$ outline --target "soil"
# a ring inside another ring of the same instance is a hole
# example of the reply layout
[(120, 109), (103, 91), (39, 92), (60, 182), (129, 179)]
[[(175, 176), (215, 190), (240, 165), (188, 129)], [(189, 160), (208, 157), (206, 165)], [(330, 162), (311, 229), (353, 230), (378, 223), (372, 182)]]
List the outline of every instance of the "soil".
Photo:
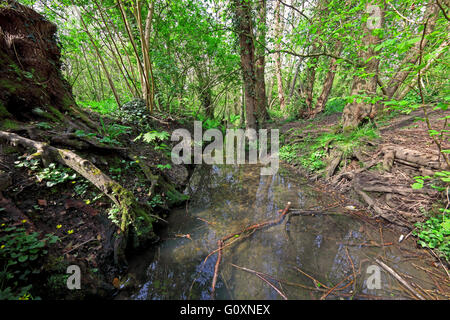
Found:
[[(154, 218), (152, 233), (156, 235), (170, 208), (184, 202), (181, 191), (189, 176), (189, 171), (183, 166), (157, 167), (169, 163), (169, 158), (165, 152), (146, 142), (133, 140), (145, 129), (171, 132), (182, 125), (170, 116), (151, 116), (139, 125), (120, 118), (103, 118), (77, 106), (72, 95), (70, 87), (61, 74), (60, 50), (55, 35), (57, 27), (31, 9), (12, 0), (8, 0), (0, 7), (0, 130), (39, 142), (44, 142), (56, 148), (73, 150), (77, 155), (90, 162), (132, 194), (137, 204)], [(24, 226), (27, 234), (39, 231), (41, 239), (47, 234), (54, 234), (60, 238), (54, 245), (47, 244), (48, 255), (34, 262), (40, 273), (33, 276), (33, 294), (44, 299), (79, 299), (93, 297), (111, 297), (120, 285), (119, 277), (126, 271), (126, 265), (114, 263), (119, 227), (109, 216), (113, 202), (90, 182), (78, 174), (75, 179), (40, 179), (37, 174), (49, 166), (36, 150), (20, 147), (5, 139), (0, 142), (0, 226)], [(68, 291), (65, 285), (67, 267), (72, 264), (78, 265), (82, 271), (81, 284), (82, 290)], [(127, 132), (114, 137), (115, 141), (104, 140), (109, 136), (101, 129), (114, 123), (128, 126)], [(136, 243), (137, 236), (132, 229), (125, 254), (130, 254), (152, 243)], [(50, 171), (74, 175), (74, 171), (59, 164)], [(150, 241), (158, 241), (157, 235)], [(0, 237), (5, 233), (0, 228)], [(32, 166), (32, 161), (40, 161)]]
[[(338, 191), (349, 199), (355, 199), (360, 207), (368, 210), (373, 217), (379, 218), (402, 228), (406, 231), (414, 229), (414, 223), (427, 219), (425, 212), (435, 211), (438, 204), (447, 202), (442, 195), (430, 187), (430, 183), (426, 184), (422, 190), (414, 190), (410, 187), (415, 181), (414, 177), (428, 175), (432, 176), (435, 171), (448, 169), (433, 140), (428, 133), (426, 122), (416, 120), (424, 117), (422, 110), (417, 110), (408, 115), (384, 115), (387, 120), (374, 122), (379, 132), (379, 139), (368, 142), (352, 155), (343, 160), (330, 177), (308, 171), (300, 167), (295, 168), (304, 174), (333, 190)], [(312, 121), (297, 121), (284, 124), (280, 130), (280, 134), (288, 134), (289, 129), (299, 129), (312, 135), (334, 130), (340, 119), (340, 113), (329, 115), (322, 115)], [(396, 150), (406, 150), (412, 154), (426, 158), (428, 163), (419, 164), (395, 158), (392, 167), (388, 169), (382, 167), (386, 151), (391, 149)], [(445, 112), (440, 110), (429, 113), (429, 118), (432, 127), (440, 130), (448, 125), (443, 119)], [(448, 134), (443, 136), (442, 143), (442, 149), (450, 149)], [(327, 164), (333, 161), (333, 146), (329, 146)], [(370, 198), (368, 203), (367, 198), (361, 197), (361, 189)]]

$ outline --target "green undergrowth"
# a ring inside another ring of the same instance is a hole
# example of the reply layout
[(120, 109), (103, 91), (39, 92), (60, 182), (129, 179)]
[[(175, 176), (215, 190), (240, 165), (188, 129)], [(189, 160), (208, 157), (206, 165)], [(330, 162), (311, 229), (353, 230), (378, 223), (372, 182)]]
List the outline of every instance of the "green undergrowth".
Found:
[(435, 173), (434, 176), (417, 176), (413, 178), (417, 181), (412, 186), (413, 189), (421, 189), (426, 185), (427, 185), (441, 193), (443, 198), (447, 200), (446, 203), (441, 204), (438, 213), (428, 213), (427, 219), (423, 222), (416, 223), (413, 233), (418, 239), (418, 244), (424, 247), (429, 248), (437, 252), (438, 255), (450, 263), (450, 212), (448, 198), (448, 194), (450, 187), (450, 171), (443, 170)]
[(41, 263), (43, 259), (48, 253), (48, 247), (57, 242), (59, 238), (53, 234), (47, 234), (44, 236), (37, 232), (27, 232), (25, 225), (28, 221), (24, 220), (22, 222), (23, 226), (11, 225), (4, 223), (0, 225), (0, 300), (23, 300), (38, 299), (39, 297), (33, 295), (33, 279), (37, 277), (41, 270)]
[[(313, 127), (312, 123), (304, 129), (292, 129), (285, 134), (282, 138), (282, 145), (280, 149), (280, 158), (289, 163), (295, 165), (299, 165), (311, 171), (319, 171), (325, 168), (329, 149), (336, 149), (342, 151), (344, 157), (350, 156), (356, 148), (362, 145), (368, 140), (377, 139), (379, 136), (375, 128), (369, 124), (358, 128), (350, 132), (340, 132), (333, 130), (321, 134), (316, 136), (310, 133), (297, 142), (295, 136), (300, 134), (309, 127)], [(288, 136), (292, 138), (287, 139)]]
[(117, 111), (117, 103), (113, 100), (115, 99), (105, 99), (107, 100), (97, 101), (90, 100), (82, 101), (77, 101), (77, 104), (82, 107), (97, 112), (101, 114), (109, 114), (114, 112)]

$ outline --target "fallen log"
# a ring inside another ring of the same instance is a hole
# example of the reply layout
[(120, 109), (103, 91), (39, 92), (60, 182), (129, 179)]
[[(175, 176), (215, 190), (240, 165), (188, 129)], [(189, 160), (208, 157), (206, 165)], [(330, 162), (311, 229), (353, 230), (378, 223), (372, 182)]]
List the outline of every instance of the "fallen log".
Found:
[(438, 155), (431, 154), (427, 154), (417, 151), (398, 146), (387, 146), (382, 149), (382, 151), (385, 156), (388, 155), (388, 158), (393, 157), (395, 162), (396, 161), (418, 168), (423, 167), (437, 170), (441, 170), (446, 168), (448, 166), (444, 163), (440, 163)]
[(133, 194), (118, 183), (105, 174), (92, 163), (88, 160), (82, 158), (70, 150), (56, 148), (44, 142), (40, 142), (23, 137), (16, 134), (3, 131), (0, 131), (0, 139), (5, 140), (14, 145), (20, 145), (26, 148), (36, 149), (36, 152), (31, 156), (36, 157), (41, 157), (45, 165), (52, 162), (57, 162), (74, 170), (93, 184), (107, 196), (120, 208), (120, 221), (118, 225), (120, 232), (114, 245), (114, 257), (115, 263), (126, 263), (124, 252), (129, 234), (129, 227), (133, 226), (135, 233), (135, 241), (146, 241), (156, 237), (153, 232), (152, 222), (155, 220), (147, 213), (149, 209), (137, 203)]

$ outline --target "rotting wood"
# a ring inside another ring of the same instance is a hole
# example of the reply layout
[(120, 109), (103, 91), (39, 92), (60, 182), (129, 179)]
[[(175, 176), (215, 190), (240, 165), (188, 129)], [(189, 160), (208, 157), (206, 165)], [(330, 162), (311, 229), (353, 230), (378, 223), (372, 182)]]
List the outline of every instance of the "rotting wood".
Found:
[(144, 230), (147, 232), (141, 232), (141, 240), (145, 241), (154, 237), (152, 224), (153, 219), (148, 213), (146, 208), (136, 202), (133, 194), (118, 183), (105, 174), (91, 162), (66, 149), (58, 149), (44, 142), (40, 142), (23, 137), (16, 134), (3, 131), (0, 131), (0, 138), (9, 142), (15, 146), (20, 145), (24, 147), (34, 149), (37, 151), (31, 156), (36, 157), (41, 157), (44, 163), (57, 162), (74, 170), (93, 184), (107, 196), (120, 208), (121, 213), (119, 225), (120, 232), (114, 245), (114, 260), (116, 264), (124, 264), (126, 260), (124, 253), (127, 241), (129, 226), (132, 225), (136, 229)]
[(341, 150), (340, 152), (338, 152), (330, 163), (330, 164), (326, 169), (326, 177), (327, 179), (331, 178), (334, 174), (341, 161), (342, 161), (343, 153)]

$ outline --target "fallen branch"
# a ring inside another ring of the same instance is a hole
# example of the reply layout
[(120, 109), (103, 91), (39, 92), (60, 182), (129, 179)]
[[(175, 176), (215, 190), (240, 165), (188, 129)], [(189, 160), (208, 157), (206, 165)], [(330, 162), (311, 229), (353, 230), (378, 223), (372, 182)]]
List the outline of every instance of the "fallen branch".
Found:
[(224, 245), (226, 241), (237, 236), (239, 237), (243, 234), (249, 232), (253, 232), (258, 229), (272, 225), (279, 224), (284, 218), (288, 212), (292, 202), (288, 202), (286, 206), (282, 212), (279, 218), (256, 224), (250, 226), (238, 232), (233, 233), (224, 237), (218, 241), (218, 248), (207, 256), (202, 264), (204, 265), (209, 257), (216, 252), (218, 252), (218, 258), (216, 263), (212, 286), (212, 295), (214, 295), (216, 282), (220, 264), (222, 253), (223, 248), (234, 243), (234, 241), (229, 244)]
[(395, 278), (405, 287), (418, 298), (421, 300), (427, 300), (421, 295), (411, 286), (402, 278), (401, 278), (399, 274), (394, 271), (394, 270), (378, 259), (375, 259), (375, 261)]
[(151, 239), (154, 235), (152, 225), (153, 220), (147, 212), (148, 210), (136, 202), (134, 195), (128, 190), (124, 188), (118, 183), (105, 174), (91, 162), (81, 157), (69, 150), (56, 148), (44, 142), (39, 142), (8, 132), (0, 131), (0, 138), (9, 142), (14, 145), (22, 145), (23, 147), (35, 149), (37, 152), (32, 155), (34, 157), (41, 157), (45, 165), (52, 162), (57, 162), (72, 169), (88, 180), (93, 184), (114, 202), (120, 208), (121, 214), (119, 226), (120, 230), (120, 235), (116, 239), (114, 257), (116, 263), (125, 261), (124, 250), (125, 250), (129, 226), (132, 225), (135, 229), (140, 228), (141, 240)]
[[(288, 298), (275, 286), (262, 275), (266, 275), (265, 274), (254, 270), (243, 267), (238, 266), (233, 264), (230, 264), (234, 267), (242, 270), (255, 275), (262, 280), (271, 286), (284, 300), (288, 300)], [(273, 277), (269, 276), (270, 278), (274, 279)]]
[(275, 286), (266, 279), (260, 275), (256, 273), (256, 276), (265, 282), (275, 290), (284, 300), (288, 300), (288, 298)]

